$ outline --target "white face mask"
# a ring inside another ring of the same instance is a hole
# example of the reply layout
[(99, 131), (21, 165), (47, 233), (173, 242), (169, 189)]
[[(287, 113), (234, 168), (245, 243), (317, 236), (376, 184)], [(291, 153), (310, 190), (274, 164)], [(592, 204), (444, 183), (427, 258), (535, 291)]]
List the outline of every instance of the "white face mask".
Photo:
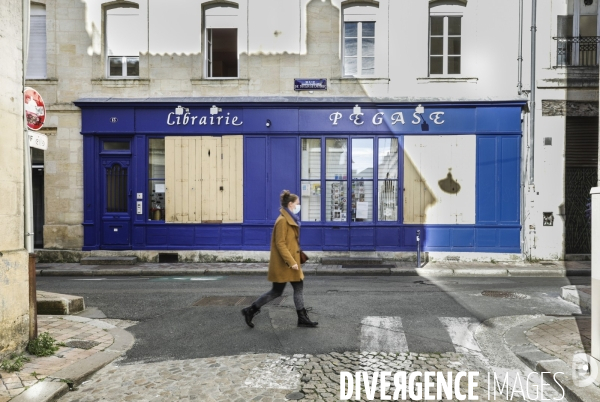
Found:
[(295, 214), (298, 214), (299, 213), (301, 209), (301, 205), (297, 204), (294, 208), (292, 212)]

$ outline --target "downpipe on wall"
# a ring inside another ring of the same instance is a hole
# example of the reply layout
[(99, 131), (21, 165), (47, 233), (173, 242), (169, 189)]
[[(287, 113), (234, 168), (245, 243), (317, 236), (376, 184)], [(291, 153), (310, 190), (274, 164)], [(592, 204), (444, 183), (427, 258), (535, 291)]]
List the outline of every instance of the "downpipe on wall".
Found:
[[(29, 143), (28, 129), (26, 115), (24, 107), (23, 108), (23, 143), (24, 195), (24, 246), (28, 253), (33, 253), (34, 249), (34, 242), (32, 192), (32, 180), (31, 153)], [(25, 84), (28, 52), (29, 36), (30, 4), (29, 0), (23, 0), (22, 15), (23, 13), (22, 58), (23, 56), (22, 86), (24, 92)], [(21, 95), (21, 101), (24, 105), (24, 95)]]
[(534, 185), (534, 181), (535, 139), (535, 111), (536, 103), (535, 105), (536, 73), (536, 33), (537, 29), (536, 24), (537, 4), (537, 0), (532, 0), (532, 14), (531, 37), (531, 61), (530, 106), (530, 116), (529, 139), (529, 185)]

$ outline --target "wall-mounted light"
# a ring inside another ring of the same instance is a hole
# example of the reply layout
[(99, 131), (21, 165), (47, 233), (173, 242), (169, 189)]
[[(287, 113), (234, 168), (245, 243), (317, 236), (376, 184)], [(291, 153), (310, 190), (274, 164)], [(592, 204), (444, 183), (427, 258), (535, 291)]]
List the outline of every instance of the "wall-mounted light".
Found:
[(354, 106), (353, 110), (353, 114), (360, 114), (361, 112), (361, 108), (358, 104)]
[(593, 4), (593, 0), (584, 0), (584, 4), (587, 6), (588, 6)]
[(415, 112), (418, 114), (423, 114), (424, 112), (424, 107), (420, 104), (415, 108)]
[(211, 115), (215, 115), (222, 111), (222, 109), (217, 107), (218, 106), (214, 105), (210, 108), (210, 113)]
[(266, 121), (266, 127), (270, 127), (271, 126), (271, 122), (268, 118)]
[(184, 111), (187, 113), (189, 112), (189, 108), (185, 108), (180, 105), (178, 105), (175, 109), (175, 115), (183, 115)]

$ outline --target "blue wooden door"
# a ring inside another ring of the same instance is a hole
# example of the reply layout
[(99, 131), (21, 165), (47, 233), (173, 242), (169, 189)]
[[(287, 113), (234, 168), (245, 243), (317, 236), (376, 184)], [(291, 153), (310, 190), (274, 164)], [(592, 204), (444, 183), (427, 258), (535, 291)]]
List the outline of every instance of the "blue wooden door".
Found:
[(105, 157), (101, 159), (102, 195), (102, 217), (101, 215), (102, 245), (102, 249), (131, 249), (131, 244), (132, 196), (131, 181), (133, 175), (131, 169), (131, 156), (120, 156), (118, 157)]

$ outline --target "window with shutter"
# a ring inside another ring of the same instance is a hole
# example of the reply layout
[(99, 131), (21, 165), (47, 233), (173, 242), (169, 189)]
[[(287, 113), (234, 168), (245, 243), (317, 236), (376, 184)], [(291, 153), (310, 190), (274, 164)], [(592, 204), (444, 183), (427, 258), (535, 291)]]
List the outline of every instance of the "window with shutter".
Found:
[(32, 4), (30, 11), (30, 33), (26, 77), (28, 79), (33, 79), (46, 78), (46, 10), (44, 5), (40, 5)]

